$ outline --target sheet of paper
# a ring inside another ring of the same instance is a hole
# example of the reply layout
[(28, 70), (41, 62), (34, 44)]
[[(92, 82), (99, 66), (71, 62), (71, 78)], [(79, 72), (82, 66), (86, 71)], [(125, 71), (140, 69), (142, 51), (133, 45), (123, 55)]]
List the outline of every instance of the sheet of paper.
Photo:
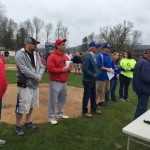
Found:
[(107, 72), (108, 78), (110, 81), (114, 76), (114, 74), (110, 72)]

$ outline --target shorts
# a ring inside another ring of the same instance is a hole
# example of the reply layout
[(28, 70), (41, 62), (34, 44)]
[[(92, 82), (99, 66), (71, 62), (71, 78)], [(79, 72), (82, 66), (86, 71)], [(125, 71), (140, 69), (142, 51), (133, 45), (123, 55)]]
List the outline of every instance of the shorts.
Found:
[(16, 107), (16, 113), (23, 114), (28, 114), (31, 108), (38, 108), (39, 106), (39, 88), (35, 89), (31, 89), (27, 87), (25, 88), (19, 87), (18, 90), (17, 102)]
[(97, 92), (102, 92), (103, 94), (106, 90), (110, 90), (110, 81), (108, 80), (104, 80), (106, 81), (97, 81), (96, 84), (96, 88)]

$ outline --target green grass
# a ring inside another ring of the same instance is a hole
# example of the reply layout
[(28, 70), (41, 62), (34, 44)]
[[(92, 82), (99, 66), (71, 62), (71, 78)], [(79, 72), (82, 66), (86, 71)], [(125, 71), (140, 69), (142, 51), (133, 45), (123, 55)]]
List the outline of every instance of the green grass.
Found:
[[(0, 149), (5, 150), (30, 150), (34, 149), (39, 150), (118, 150), (116, 149), (125, 150), (126, 148), (127, 140), (127, 136), (122, 133), (122, 128), (131, 122), (133, 119), (137, 101), (137, 98), (135, 94), (132, 90), (132, 87), (130, 87), (129, 96), (132, 102), (122, 102), (112, 103), (108, 106), (102, 108), (103, 115), (99, 116), (95, 116), (92, 118), (86, 118), (80, 117), (72, 119), (60, 121), (58, 125), (53, 126), (49, 123), (38, 124), (38, 131), (33, 131), (24, 129), (25, 133), (25, 137), (19, 137), (15, 135), (14, 130), (14, 125), (10, 125), (5, 123), (0, 123), (0, 138), (6, 139), (8, 143), (4, 147), (0, 147)], [(82, 74), (77, 74), (71, 73), (69, 77), (68, 85), (82, 87)], [(146, 147), (133, 142), (130, 142), (130, 150), (150, 150)], [(15, 83), (16, 81), (15, 77), (16, 71), (7, 71), (7, 77), (10, 83)], [(45, 73), (42, 82), (47, 84), (49, 81), (47, 73)], [(118, 89), (117, 91), (117, 98), (118, 96)], [(14, 113), (13, 111), (9, 113)]]
[[(82, 81), (82, 74), (80, 74), (70, 73), (69, 78), (67, 84), (68, 86), (83, 87), (82, 84), (81, 79)], [(17, 71), (7, 70), (6, 73), (8, 81), (9, 84), (13, 84), (17, 82), (17, 78), (16, 77)], [(42, 78), (41, 83), (49, 83), (49, 78), (48, 73), (44, 73), (43, 77)]]
[(15, 64), (15, 57), (13, 56), (9, 56), (9, 62), (5, 63), (8, 64)]

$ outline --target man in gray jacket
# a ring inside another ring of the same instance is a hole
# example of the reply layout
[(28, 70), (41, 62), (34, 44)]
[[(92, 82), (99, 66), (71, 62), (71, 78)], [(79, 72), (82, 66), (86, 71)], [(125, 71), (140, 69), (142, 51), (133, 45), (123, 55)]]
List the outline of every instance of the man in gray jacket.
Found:
[(39, 83), (45, 70), (42, 64), (39, 56), (37, 52), (35, 52), (37, 45), (37, 44), (41, 43), (37, 41), (34, 38), (30, 37), (29, 37), (24, 40), (24, 48), (18, 51), (15, 58), (18, 71), (18, 77), (17, 75), (18, 80), (17, 84), (18, 88), (18, 92), (16, 108), (16, 134), (20, 136), (24, 135), (24, 133), (21, 127), (21, 125), (22, 115), (25, 114), (26, 116), (26, 121), (24, 125), (24, 127), (31, 129), (35, 129), (38, 127), (33, 124), (32, 125), (31, 118), (33, 108), (38, 108), (39, 106)]

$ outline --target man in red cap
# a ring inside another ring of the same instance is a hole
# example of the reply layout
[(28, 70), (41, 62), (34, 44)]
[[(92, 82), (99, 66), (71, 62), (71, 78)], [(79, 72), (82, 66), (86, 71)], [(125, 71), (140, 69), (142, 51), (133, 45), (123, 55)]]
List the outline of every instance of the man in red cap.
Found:
[[(7, 88), (7, 81), (5, 73), (4, 58), (0, 53), (0, 120), (1, 118), (2, 101), (2, 98)], [(7, 141), (1, 140), (0, 141), (0, 146), (5, 144), (6, 142)]]
[(59, 118), (66, 119), (69, 117), (65, 115), (64, 115), (62, 111), (64, 105), (66, 101), (66, 96), (67, 90), (66, 83), (68, 79), (68, 74), (71, 70), (72, 69), (71, 65), (68, 65), (68, 63), (70, 64), (71, 63), (65, 53), (64, 54), (65, 49), (65, 45), (66, 39), (57, 39), (55, 43), (56, 50), (54, 50), (47, 60), (47, 68), (49, 73), (50, 83), (49, 94), (49, 98), (48, 113), (49, 117), (48, 121), (52, 123), (53, 125), (58, 123), (56, 119), (55, 118), (55, 105), (57, 101), (57, 117)]

